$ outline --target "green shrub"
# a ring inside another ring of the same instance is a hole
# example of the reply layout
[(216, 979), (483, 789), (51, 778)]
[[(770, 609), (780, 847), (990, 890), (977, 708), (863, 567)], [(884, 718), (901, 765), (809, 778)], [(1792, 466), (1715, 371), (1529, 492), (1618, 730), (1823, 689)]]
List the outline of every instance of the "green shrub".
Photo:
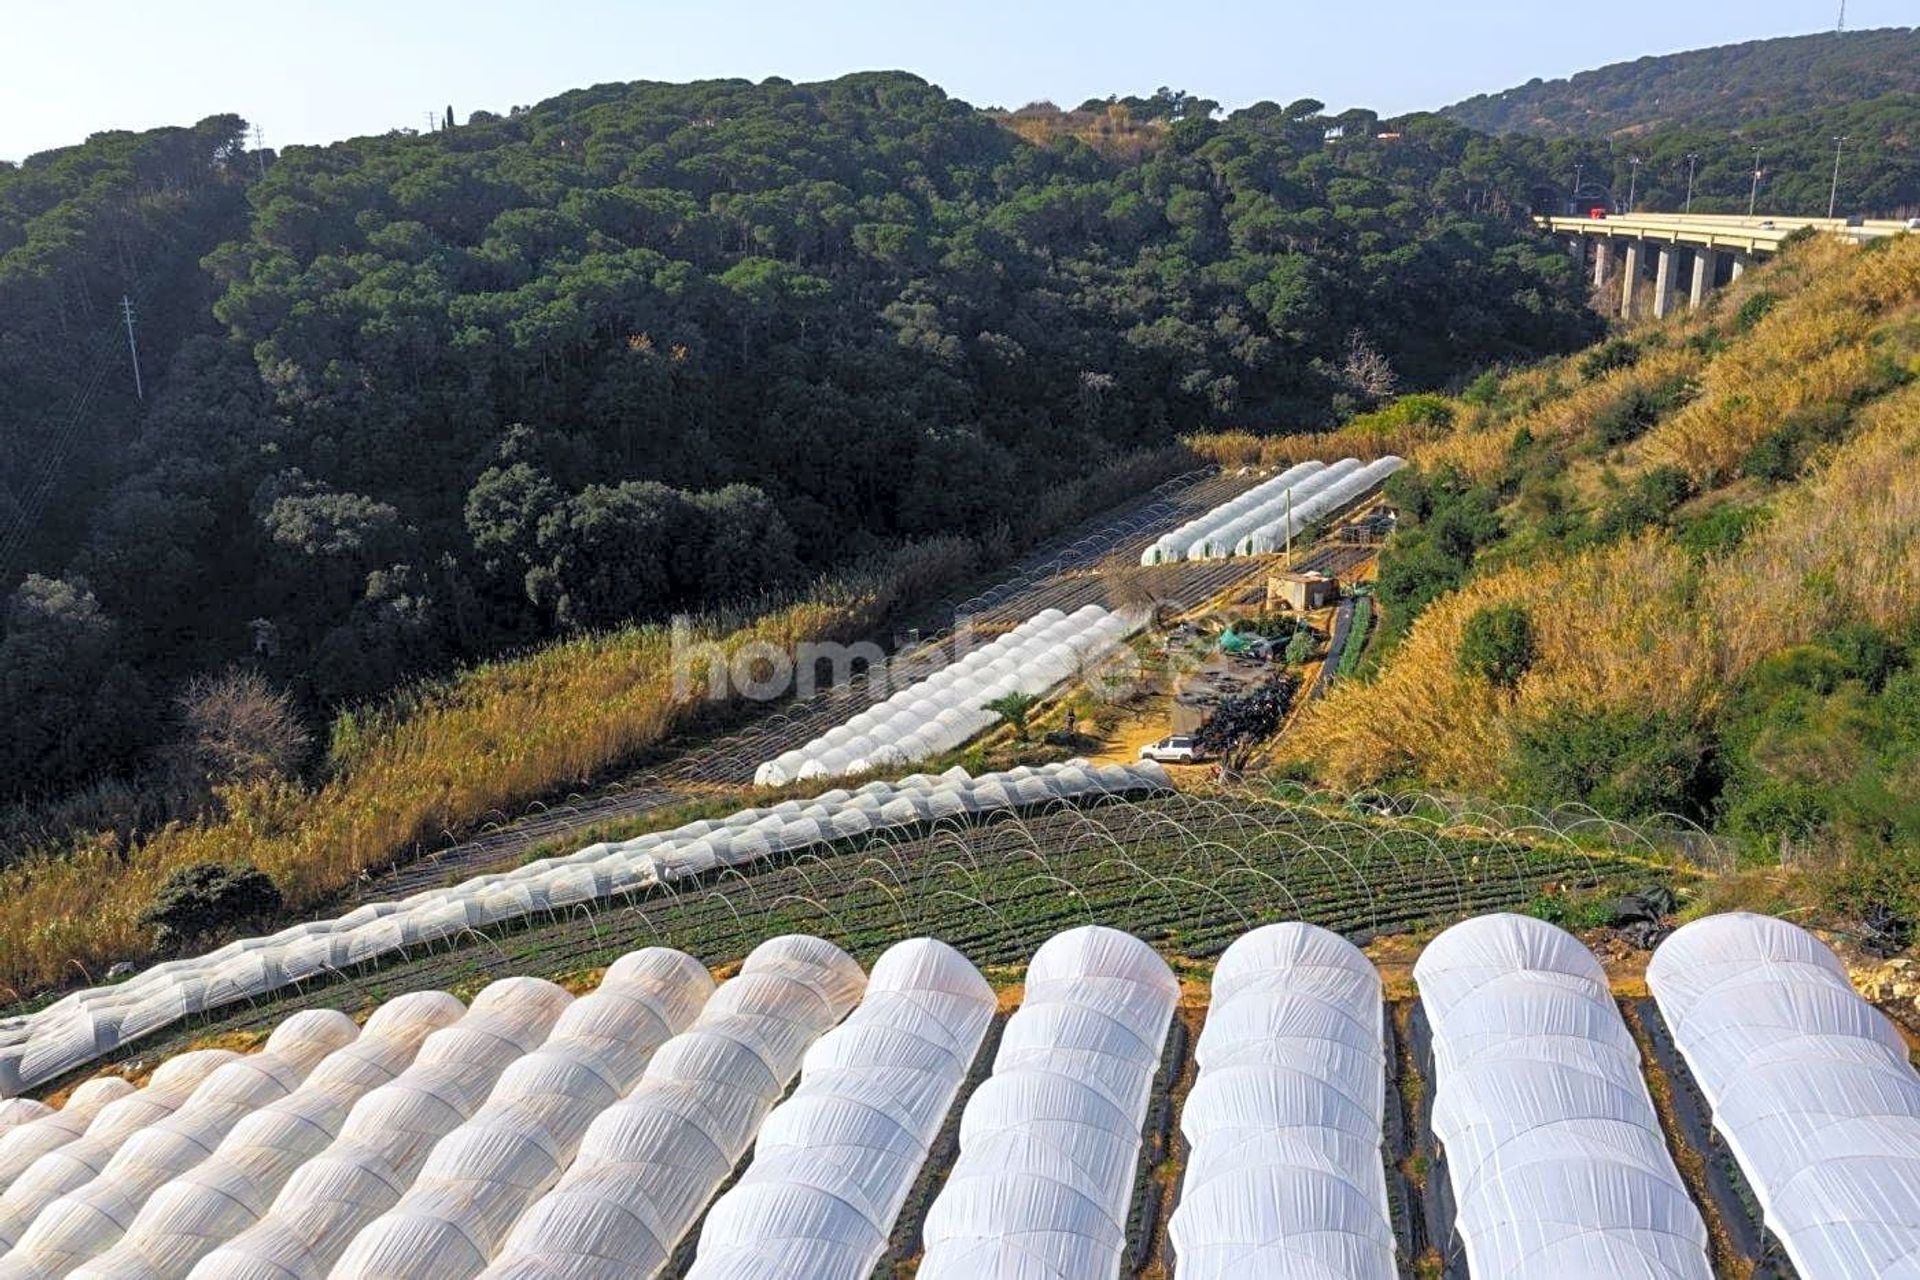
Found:
[(1754, 328), (1781, 301), (1777, 295), (1762, 291), (1752, 295), (1743, 302), (1736, 313), (1733, 322), (1733, 328), (1736, 334), (1745, 334)]
[(1599, 709), (1567, 704), (1518, 731), (1505, 766), (1509, 788), (1517, 800), (1544, 808), (1579, 801), (1614, 819), (1634, 819), (1670, 812), (1698, 818), (1718, 787), (1710, 741), (1691, 722), (1666, 713), (1646, 713), (1633, 709)]
[(1502, 390), (1503, 380), (1498, 370), (1490, 369), (1478, 375), (1461, 394), (1461, 399), (1469, 403), (1488, 408), (1496, 407), (1503, 398)]
[(1637, 362), (1641, 354), (1641, 346), (1632, 338), (1614, 338), (1596, 347), (1586, 354), (1579, 362), (1579, 372), (1584, 381), (1593, 381), (1616, 369), (1629, 367)]
[(1400, 397), (1377, 411), (1352, 417), (1347, 429), (1365, 433), (1385, 434), (1416, 427), (1446, 428), (1452, 425), (1455, 414), (1454, 407), (1447, 397), (1434, 393), (1419, 393)]
[(1614, 498), (1600, 513), (1594, 524), (1583, 533), (1580, 541), (1591, 544), (1605, 544), (1631, 535), (1643, 529), (1664, 523), (1692, 493), (1691, 480), (1682, 469), (1671, 466), (1661, 466), (1642, 474), (1631, 487)]
[(1457, 666), (1463, 674), (1483, 679), (1498, 687), (1510, 689), (1515, 686), (1531, 667), (1536, 656), (1536, 645), (1530, 617), (1524, 607), (1514, 602), (1484, 606), (1468, 618), (1456, 658)]
[(1285, 661), (1292, 665), (1301, 665), (1312, 660), (1317, 655), (1319, 648), (1318, 639), (1312, 630), (1302, 627), (1295, 631), (1285, 647), (1284, 654)]
[(1743, 475), (1775, 483), (1783, 483), (1797, 476), (1801, 465), (1798, 439), (1788, 427), (1777, 428), (1761, 438), (1742, 458), (1740, 469)]
[(1600, 447), (1610, 448), (1628, 443), (1646, 433), (1665, 416), (1698, 394), (1697, 385), (1686, 375), (1677, 375), (1651, 387), (1631, 386), (1624, 390), (1595, 416), (1592, 425), (1593, 438)]
[(1739, 545), (1752, 530), (1764, 522), (1767, 512), (1763, 506), (1755, 505), (1724, 504), (1688, 523), (1679, 533), (1679, 543), (1695, 557), (1705, 560), (1724, 555)]
[(1729, 800), (1722, 823), (1724, 829), (1752, 848), (1771, 851), (1781, 839), (1804, 841), (1816, 835), (1829, 824), (1832, 815), (1820, 791), (1799, 782), (1765, 777), (1752, 787), (1742, 789)]
[(154, 929), (157, 944), (163, 948), (177, 948), (245, 926), (261, 924), (271, 919), (282, 907), (282, 894), (271, 878), (254, 865), (200, 862), (181, 867), (168, 875), (139, 916), (140, 924)]

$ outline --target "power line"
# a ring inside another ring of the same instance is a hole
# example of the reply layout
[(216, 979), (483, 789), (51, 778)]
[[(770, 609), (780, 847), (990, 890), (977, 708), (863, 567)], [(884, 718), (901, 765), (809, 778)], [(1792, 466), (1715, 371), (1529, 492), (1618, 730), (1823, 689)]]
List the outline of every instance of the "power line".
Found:
[(144, 394), (137, 346), (135, 338), (135, 327), (134, 306), (130, 297), (123, 293), (122, 307), (137, 399), (144, 401)]
[[(125, 320), (118, 316), (110, 325), (96, 332), (83, 355), (84, 380), (74, 392), (63, 418), (40, 455), (40, 464), (21, 495), (18, 515), (11, 527), (0, 538), (0, 586), (11, 581), (15, 562), (30, 540), (31, 532), (57, 487), (64, 464), (93, 403), (118, 359), (112, 354)], [(163, 271), (151, 271), (143, 278), (135, 276), (130, 291), (123, 294), (123, 307), (142, 307), (158, 287)], [(176, 233), (162, 231), (158, 248), (177, 254), (182, 245)], [(176, 260), (169, 255), (162, 259), (172, 265)]]

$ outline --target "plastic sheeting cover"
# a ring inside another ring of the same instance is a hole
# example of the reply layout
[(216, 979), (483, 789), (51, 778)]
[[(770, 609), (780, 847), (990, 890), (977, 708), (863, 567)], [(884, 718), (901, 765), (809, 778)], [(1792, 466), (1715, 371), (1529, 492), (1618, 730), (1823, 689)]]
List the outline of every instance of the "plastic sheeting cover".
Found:
[(1706, 1229), (1671, 1158), (1644, 1080), (1638, 1048), (1626, 1029), (1598, 961), (1571, 935), (1534, 918), (1497, 913), (1463, 922), (1442, 933), (1424, 951), (1413, 970), (1432, 1033), (1435, 1078), (1431, 1125), (1444, 1150), (1457, 1208), (1456, 1224), (1475, 1280), (1515, 1280), (1543, 1276), (1578, 1280), (1709, 1280)]
[(36, 1099), (16, 1097), (0, 1101), (0, 1135), (25, 1123), (53, 1114), (54, 1108)]
[(240, 1119), (292, 1092), (312, 1068), (329, 1053), (354, 1042), (360, 1030), (346, 1014), (324, 1009), (298, 1012), (279, 1023), (260, 1051), (224, 1065), (209, 1075), (174, 1113), (128, 1136), (93, 1179), (61, 1195), (41, 1210), (0, 1264), (0, 1278), (19, 1280), (63, 1275), (83, 1261), (107, 1250), (117, 1241), (155, 1189), (205, 1160)]
[(1713, 1109), (1713, 1122), (1739, 1163), (1772, 1231), (1804, 1280), (1864, 1276), (1920, 1276), (1920, 1086), (1903, 1037), (1882, 1014), (1855, 992), (1840, 959), (1808, 931), (1774, 917), (1737, 912), (1693, 921), (1659, 946), (1648, 968), (1648, 984), (1678, 1047)]
[(996, 1008), (994, 990), (959, 952), (941, 942), (922, 938), (897, 943), (875, 962), (861, 1005), (808, 1051), (799, 1087), (763, 1122), (751, 1162), (742, 1179), (709, 1210), (688, 1280), (867, 1280), (887, 1248), (894, 1222), (965, 1079)]
[(808, 1047), (846, 1015), (866, 985), (858, 964), (831, 943), (805, 936), (782, 936), (763, 942), (748, 956), (739, 974), (714, 992), (691, 1027), (656, 1051), (634, 1091), (592, 1121), (569, 1171), (517, 1223), (486, 1277), (528, 1280), (619, 1280), (656, 1275), (748, 1148), (762, 1121), (796, 1073)]
[(1238, 529), (1239, 538), (1228, 550), (1237, 554), (1270, 554), (1283, 549), (1291, 539), (1300, 537), (1317, 523), (1335, 516), (1361, 499), (1404, 465), (1402, 459), (1388, 455), (1365, 465), (1313, 493), (1305, 500), (1259, 524)]
[(1329, 465), (1292, 487), (1289, 491), (1218, 526), (1194, 541), (1185, 552), (1189, 560), (1219, 558), (1234, 554), (1238, 545), (1247, 534), (1286, 517), (1288, 513), (1302, 509), (1308, 501), (1358, 471), (1362, 465), (1358, 459), (1349, 457)]
[(1142, 616), (1124, 615), (1090, 604), (1071, 614), (1047, 608), (1000, 637), (869, 708), (800, 747), (761, 764), (754, 775), (757, 786), (779, 786), (815, 777), (835, 777), (903, 765), (954, 749), (1001, 719), (984, 705), (1010, 693), (1041, 694), (1088, 669), (1141, 625)]
[(210, 1158), (155, 1190), (116, 1246), (73, 1271), (74, 1280), (179, 1280), (208, 1252), (256, 1223), (296, 1169), (325, 1148), (339, 1132), (354, 1104), (367, 1093), (393, 1080), (408, 1066), (430, 1034), (457, 1021), (466, 1011), (460, 1001), (441, 991), (420, 991), (396, 997), (374, 1011), (356, 1040), (326, 1056), (291, 1095), (251, 1113), (234, 1126)]
[(1182, 1130), (1190, 1145), (1180, 1200), (1168, 1226), (1182, 1280), (1223, 1280), (1254, 1275), (1347, 1277), (1351, 1280), (1393, 1280), (1398, 1274), (1381, 1147), (1385, 1092), (1382, 993), (1377, 971), (1359, 950), (1337, 935), (1308, 924), (1290, 923), (1257, 928), (1229, 945), (1215, 969), (1210, 1010), (1195, 1050), (1198, 1073), (1182, 1114)]
[(392, 1206), (410, 1185), (434, 1144), (480, 1108), (501, 1073), (514, 1061), (538, 1048), (572, 999), (562, 988), (539, 979), (517, 977), (498, 980), (481, 991), (463, 1018), (429, 1036), (413, 1063), (396, 1080), (367, 1094), (354, 1106), (336, 1140), (293, 1174), (262, 1220), (202, 1259), (190, 1274), (201, 1279), (274, 1276), (296, 1280), (321, 1280), (361, 1228)]
[(239, 1060), (240, 1055), (224, 1050), (202, 1050), (177, 1055), (159, 1066), (144, 1087), (105, 1105), (91, 1121), (83, 1135), (39, 1157), (0, 1194), (0, 1242), (10, 1247), (45, 1207), (64, 1193), (94, 1180), (129, 1136), (172, 1115), (211, 1074), (221, 1067)]
[(1040, 947), (1029, 964), (1022, 1006), (1007, 1022), (992, 1075), (971, 1098), (962, 1116), (959, 1155), (926, 1220), (920, 1280), (978, 1280), (1051, 1275), (1109, 1279), (1118, 1276), (1146, 1106), (1180, 989), (1166, 963), (1143, 942), (1111, 929), (1089, 926), (1058, 934)]
[(1144, 566), (1177, 561), (1185, 558), (1189, 547), (1210, 532), (1251, 510), (1286, 500), (1287, 490), (1301, 484), (1326, 466), (1316, 460), (1295, 465), (1160, 537), (1141, 554), (1140, 564)]
[(18, 1125), (0, 1136), (0, 1193), (8, 1188), (16, 1178), (42, 1156), (80, 1137), (104, 1107), (135, 1092), (135, 1085), (117, 1076), (102, 1076), (76, 1086), (62, 1109)]
[[(1093, 766), (1082, 760), (973, 777), (958, 769), (824, 794), (812, 801), (745, 810), (719, 821), (704, 820), (617, 843), (594, 843), (576, 852), (394, 901), (364, 905), (336, 919), (304, 923), (268, 936), (243, 939), (203, 956), (159, 964), (119, 984), (74, 993), (29, 1017), (0, 1021), (0, 1097), (57, 1076), (184, 1017), (388, 954), (573, 903), (603, 899), (821, 842), (938, 819), (1101, 794), (1135, 794), (1168, 788), (1166, 773), (1153, 764)], [(4, 1167), (7, 1133), (0, 1133), (0, 1172)]]
[(464, 1280), (481, 1272), (524, 1209), (554, 1184), (572, 1158), (588, 1124), (634, 1085), (654, 1051), (690, 1024), (715, 987), (706, 967), (682, 952), (656, 947), (629, 953), (610, 966), (596, 990), (566, 1008), (543, 1047), (508, 1067), (480, 1112), (438, 1142), (409, 1190), (392, 1209), (362, 1230), (330, 1273), (334, 1280), (405, 1277), (409, 1280)]

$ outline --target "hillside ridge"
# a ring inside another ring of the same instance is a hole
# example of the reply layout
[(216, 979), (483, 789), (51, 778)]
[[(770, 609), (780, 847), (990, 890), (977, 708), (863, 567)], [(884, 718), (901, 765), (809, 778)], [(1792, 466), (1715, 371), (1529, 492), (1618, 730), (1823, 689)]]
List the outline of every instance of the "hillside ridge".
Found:
[(1772, 38), (1643, 57), (1583, 71), (1562, 79), (1537, 79), (1502, 91), (1477, 95), (1441, 109), (1441, 115), (1495, 134), (1526, 133), (1551, 138), (1596, 133), (1633, 133), (1657, 125), (1734, 126), (1756, 119), (1863, 100), (1888, 94), (1920, 92), (1920, 28), (1884, 28)]

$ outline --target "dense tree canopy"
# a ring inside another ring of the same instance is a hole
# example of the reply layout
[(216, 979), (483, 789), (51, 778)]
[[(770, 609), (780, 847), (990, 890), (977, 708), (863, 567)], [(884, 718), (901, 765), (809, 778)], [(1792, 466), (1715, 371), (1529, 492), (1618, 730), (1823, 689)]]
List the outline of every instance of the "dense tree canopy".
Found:
[[(0, 529), (31, 531), (31, 545), (0, 565), (0, 590), (17, 591), (0, 660), (27, 671), (68, 631), (87, 658), (46, 689), (6, 695), (15, 722), (82, 715), (109, 674), (161, 709), (194, 674), (249, 659), (314, 708), (383, 691), (403, 676), (562, 632), (752, 595), (908, 537), (989, 534), (1053, 487), (1184, 432), (1228, 422), (1270, 431), (1320, 427), (1396, 385), (1413, 390), (1588, 340), (1597, 328), (1568, 260), (1525, 226), (1532, 194), (1549, 178), (1539, 142), (1501, 143), (1434, 116), (1387, 128), (1365, 111), (1329, 119), (1311, 99), (1218, 116), (1214, 102), (1169, 90), (1126, 107), (1153, 123), (1152, 146), (1122, 156), (1063, 135), (1039, 145), (911, 75), (887, 72), (801, 87), (783, 81), (605, 85), (421, 135), (404, 132), (270, 157), (244, 151), (237, 117), (143, 135), (110, 134), (0, 174), (0, 365), (23, 376), (0, 378)], [(88, 747), (92, 769), (131, 769), (167, 729), (133, 715)], [(26, 476), (72, 421), (90, 434), (57, 470), (58, 519)], [(117, 302), (139, 292), (147, 399), (132, 401)], [(74, 781), (73, 761), (21, 759), (0, 783), (16, 795)]]
[(1600, 136), (1641, 132), (1650, 127), (1679, 125), (1737, 127), (1752, 121), (1851, 103), (1891, 93), (1920, 94), (1920, 28), (1890, 28), (1842, 33), (1829, 32), (1756, 41), (1643, 58), (1582, 72), (1568, 79), (1536, 80), (1498, 93), (1477, 95), (1446, 109), (1446, 114), (1472, 127), (1496, 134), (1518, 132), (1550, 137)]
[(1920, 210), (1920, 158), (1912, 142), (1920, 133), (1920, 27), (1769, 39), (1637, 60), (1465, 100), (1441, 112), (1449, 119), (1495, 134), (1544, 140), (1532, 161), (1551, 177), (1551, 190), (1535, 197), (1539, 204), (1570, 196), (1577, 177), (1582, 200), (1675, 212), (1687, 205), (1690, 169), (1696, 213), (1745, 213), (1751, 197), (1758, 212), (1804, 216), (1825, 214), (1832, 189), (1837, 139), (1843, 138), (1837, 212), (1904, 217)]

